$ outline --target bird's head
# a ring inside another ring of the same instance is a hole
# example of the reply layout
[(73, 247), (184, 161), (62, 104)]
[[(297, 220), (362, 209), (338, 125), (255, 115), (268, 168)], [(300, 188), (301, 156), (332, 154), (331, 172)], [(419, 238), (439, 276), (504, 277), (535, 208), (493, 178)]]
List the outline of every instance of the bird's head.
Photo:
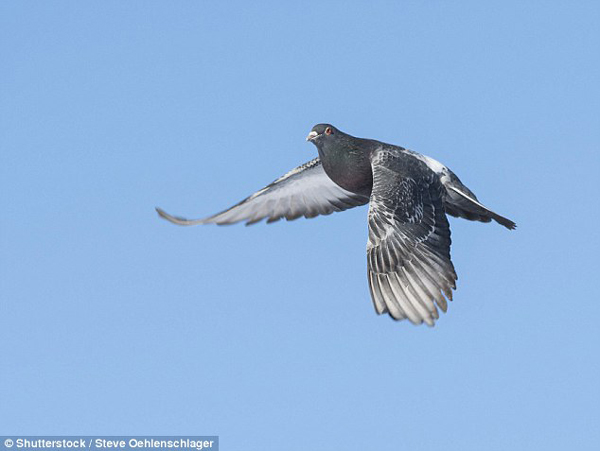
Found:
[(307, 137), (306, 140), (311, 142), (318, 147), (337, 140), (341, 132), (333, 126), (329, 124), (318, 124), (313, 127)]

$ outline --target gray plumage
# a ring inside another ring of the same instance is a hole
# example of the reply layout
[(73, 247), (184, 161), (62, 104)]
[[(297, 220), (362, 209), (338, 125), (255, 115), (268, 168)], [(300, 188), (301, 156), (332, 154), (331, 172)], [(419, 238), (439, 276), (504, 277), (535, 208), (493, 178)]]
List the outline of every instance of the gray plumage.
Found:
[(250, 225), (266, 218), (269, 223), (284, 218), (292, 220), (302, 216), (309, 218), (369, 203), (367, 255), (368, 279), (372, 300), (378, 314), (388, 313), (395, 320), (408, 319), (415, 324), (425, 323), (432, 326), (439, 317), (438, 308), (447, 311), (447, 299), (451, 300), (457, 277), (450, 256), (450, 231), (446, 214), (471, 220), (486, 222), (494, 220), (509, 229), (517, 227), (514, 222), (495, 213), (480, 203), (475, 195), (445, 166), (433, 159), (401, 147), (372, 140), (353, 137), (328, 124), (319, 124), (312, 129), (307, 139), (317, 146), (319, 157), (299, 166), (229, 209), (204, 219), (193, 220), (172, 216), (157, 208), (160, 216), (178, 225), (214, 224), (230, 224), (243, 221)]

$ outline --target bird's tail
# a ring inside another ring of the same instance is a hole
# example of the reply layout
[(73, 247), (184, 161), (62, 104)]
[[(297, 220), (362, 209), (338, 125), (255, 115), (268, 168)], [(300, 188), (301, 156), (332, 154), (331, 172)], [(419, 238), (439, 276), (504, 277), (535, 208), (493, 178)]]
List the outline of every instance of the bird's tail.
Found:
[(498, 223), (510, 230), (516, 229), (516, 223), (511, 220), (496, 213), (489, 209), (479, 202), (473, 193), (463, 186), (459, 188), (453, 184), (446, 184), (446, 197), (444, 203), (445, 208), (447, 213), (453, 216), (481, 222), (489, 222), (493, 219)]

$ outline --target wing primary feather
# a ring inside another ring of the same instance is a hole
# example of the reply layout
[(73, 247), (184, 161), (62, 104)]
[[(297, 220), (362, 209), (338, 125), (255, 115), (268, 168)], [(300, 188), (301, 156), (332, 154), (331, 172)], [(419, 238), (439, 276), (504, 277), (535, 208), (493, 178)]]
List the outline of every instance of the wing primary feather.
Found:
[[(413, 274), (414, 273), (419, 275), (413, 279), (420, 287), (424, 294), (426, 296), (435, 303), (445, 312), (447, 311), (447, 303), (444, 297), (441, 293), (439, 289), (430, 281), (429, 277), (423, 270), (417, 269), (412, 261), (408, 263), (412, 269)], [(411, 273), (406, 269), (407, 275)], [(436, 314), (438, 309), (435, 309)]]
[(394, 297), (397, 303), (398, 302), (410, 321), (414, 324), (421, 324), (422, 320), (421, 316), (404, 293), (400, 283), (395, 273), (391, 273), (387, 275), (388, 282), (390, 286)]
[(414, 292), (408, 281), (402, 272), (403, 268), (399, 268), (399, 271), (394, 273), (394, 275), (408, 302), (412, 305), (414, 309), (419, 315), (422, 320), (429, 326), (433, 326), (434, 324), (433, 319), (427, 307), (419, 298)]
[(378, 284), (374, 279), (374, 274), (370, 271), (368, 271), (368, 280), (375, 309), (378, 314), (382, 314), (388, 312), (385, 301), (382, 294)]
[(159, 215), (161, 217), (175, 224), (183, 226), (189, 226), (193, 225), (204, 224), (204, 220), (200, 219), (194, 219), (192, 220), (180, 217), (170, 215), (160, 208), (156, 207), (155, 209)]
[(396, 299), (394, 294), (390, 286), (388, 278), (386, 274), (376, 274), (376, 280), (379, 282), (379, 286), (382, 293), (390, 315), (393, 319), (400, 320), (406, 318), (407, 314), (405, 313)]
[(408, 271), (406, 266), (401, 268), (401, 274), (406, 281), (409, 287), (416, 299), (420, 301), (430, 314), (434, 314), (437, 310), (432, 296), (429, 295), (422, 287), (422, 283)]

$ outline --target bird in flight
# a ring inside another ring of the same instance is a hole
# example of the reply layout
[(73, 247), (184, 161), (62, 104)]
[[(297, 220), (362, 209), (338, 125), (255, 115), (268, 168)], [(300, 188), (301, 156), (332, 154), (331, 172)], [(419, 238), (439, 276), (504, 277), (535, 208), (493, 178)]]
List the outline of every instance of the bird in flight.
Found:
[(319, 124), (313, 127), (306, 139), (317, 147), (318, 157), (294, 169), (230, 208), (207, 218), (192, 220), (169, 215), (158, 207), (159, 216), (175, 224), (185, 226), (201, 224), (229, 224), (245, 221), (247, 225), (266, 219), (268, 224), (282, 218), (293, 220), (302, 216), (309, 218), (368, 204), (367, 276), (373, 303), (377, 314), (387, 313), (395, 320), (407, 319), (414, 324), (426, 324), (432, 327), (439, 316), (438, 307), (446, 313), (447, 299), (452, 300), (452, 290), (456, 288), (457, 277), (450, 255), (451, 238), (447, 215), (483, 222), (495, 221), (508, 229), (514, 229), (517, 224), (485, 207), (451, 170), (434, 159), (401, 147), (373, 140), (353, 137), (328, 124)]

